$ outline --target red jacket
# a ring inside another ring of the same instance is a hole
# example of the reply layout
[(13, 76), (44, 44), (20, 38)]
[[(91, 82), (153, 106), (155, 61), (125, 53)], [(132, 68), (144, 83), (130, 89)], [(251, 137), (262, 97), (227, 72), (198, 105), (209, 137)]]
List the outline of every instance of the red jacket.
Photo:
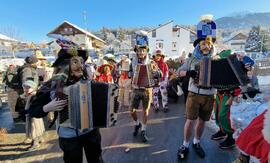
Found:
[(162, 72), (162, 81), (164, 81), (166, 76), (167, 79), (169, 74), (168, 65), (164, 62), (164, 58), (160, 58), (160, 60), (159, 61), (155, 60), (155, 61), (157, 64), (159, 68)]
[(100, 74), (102, 75), (98, 76), (96, 80), (100, 82), (110, 83), (114, 83), (113, 78), (111, 74), (108, 75), (104, 74)]

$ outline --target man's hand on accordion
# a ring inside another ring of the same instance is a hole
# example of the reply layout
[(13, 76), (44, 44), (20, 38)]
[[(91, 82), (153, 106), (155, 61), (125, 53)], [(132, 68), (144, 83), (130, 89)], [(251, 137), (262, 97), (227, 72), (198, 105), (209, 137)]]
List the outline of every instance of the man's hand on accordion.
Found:
[(54, 99), (46, 105), (43, 106), (43, 111), (46, 112), (50, 112), (59, 111), (63, 109), (64, 109), (65, 105), (66, 107), (68, 103), (67, 100), (56, 100), (56, 98)]

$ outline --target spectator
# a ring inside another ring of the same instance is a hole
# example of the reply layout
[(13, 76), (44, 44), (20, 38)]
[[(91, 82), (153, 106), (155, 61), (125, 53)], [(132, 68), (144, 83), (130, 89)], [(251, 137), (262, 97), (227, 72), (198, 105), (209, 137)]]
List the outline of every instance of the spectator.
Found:
[[(32, 143), (31, 147), (28, 150), (32, 151), (40, 147), (40, 143), (44, 142), (44, 140), (42, 137), (45, 131), (44, 123), (42, 118), (31, 118), (27, 113), (26, 115), (26, 138), (24, 141), (24, 143)], [(33, 81), (31, 80), (27, 80), (27, 81), (23, 83), (23, 88), (24, 92), (20, 97), (20, 98), (25, 100), (26, 102), (25, 108), (26, 112), (28, 110), (31, 103), (35, 97), (36, 92), (37, 88), (37, 84)]]

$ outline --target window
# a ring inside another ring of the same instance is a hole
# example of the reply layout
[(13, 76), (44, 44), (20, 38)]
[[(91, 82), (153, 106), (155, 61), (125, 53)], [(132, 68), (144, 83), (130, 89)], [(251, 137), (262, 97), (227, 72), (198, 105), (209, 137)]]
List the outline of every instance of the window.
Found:
[(155, 38), (156, 36), (156, 30), (153, 30), (152, 33), (152, 37)]
[(172, 50), (176, 50), (177, 46), (177, 42), (172, 42)]
[(178, 31), (173, 31), (173, 37), (180, 37), (180, 30), (176, 30)]
[(156, 47), (160, 49), (163, 49), (163, 43), (159, 42), (160, 43), (156, 43)]

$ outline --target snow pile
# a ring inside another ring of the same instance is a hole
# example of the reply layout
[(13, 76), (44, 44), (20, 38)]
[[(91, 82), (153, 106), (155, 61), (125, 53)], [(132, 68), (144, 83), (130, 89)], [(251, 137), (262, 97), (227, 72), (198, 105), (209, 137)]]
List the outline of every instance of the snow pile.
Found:
[(260, 94), (262, 95), (258, 95), (253, 99), (241, 100), (240, 103), (234, 102), (232, 106), (231, 107), (231, 117), (230, 115), (232, 127), (235, 129), (234, 137), (238, 137), (241, 132), (245, 129), (252, 120), (262, 113), (269, 107), (268, 103), (269, 95), (265, 94)]
[(270, 86), (270, 76), (257, 76), (259, 84), (259, 86), (267, 86), (265, 85)]

